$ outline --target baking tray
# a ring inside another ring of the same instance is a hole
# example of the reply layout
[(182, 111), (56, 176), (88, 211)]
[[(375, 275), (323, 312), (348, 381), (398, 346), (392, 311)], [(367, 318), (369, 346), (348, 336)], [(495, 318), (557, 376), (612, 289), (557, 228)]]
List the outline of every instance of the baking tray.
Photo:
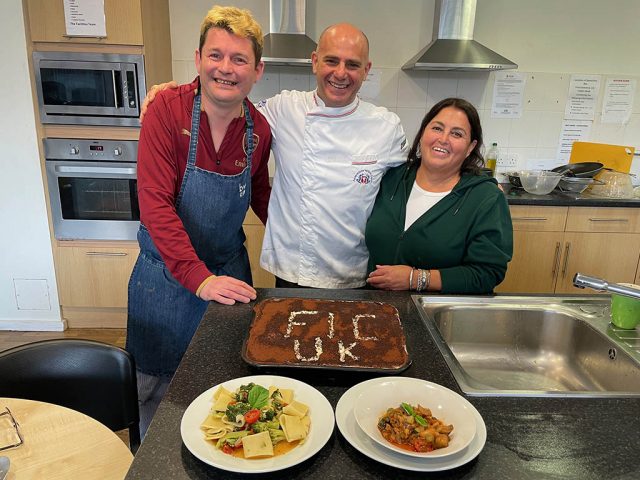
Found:
[[(411, 360), (406, 349), (406, 339), (397, 309), (392, 305), (380, 302), (294, 298), (271, 298), (259, 302), (254, 308), (254, 316), (242, 349), (242, 358), (249, 365), (263, 369), (303, 369), (391, 374), (401, 373), (410, 366)], [(395, 358), (386, 365), (380, 358)], [(318, 348), (318, 337), (320, 341), (320, 355)], [(295, 340), (299, 343), (296, 349)]]

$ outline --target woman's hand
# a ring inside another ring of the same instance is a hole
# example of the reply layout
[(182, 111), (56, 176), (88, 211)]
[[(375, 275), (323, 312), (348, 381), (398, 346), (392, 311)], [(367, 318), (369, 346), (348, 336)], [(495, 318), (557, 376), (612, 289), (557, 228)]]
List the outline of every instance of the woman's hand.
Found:
[(168, 88), (172, 88), (173, 89), (178, 88), (178, 84), (174, 81), (168, 82), (157, 85), (153, 85), (149, 91), (144, 99), (141, 107), (140, 118), (140, 123), (142, 123), (148, 107), (150, 103), (152, 103), (156, 96), (159, 92)]
[(248, 284), (243, 281), (227, 276), (218, 276), (211, 278), (202, 289), (199, 294), (200, 298), (207, 301), (215, 301), (222, 304), (228, 305), (232, 305), (237, 302), (247, 303), (256, 298), (256, 291)]
[[(372, 271), (367, 279), (367, 283), (376, 288), (387, 290), (409, 290), (409, 280), (412, 267), (404, 265), (376, 265), (376, 270)], [(414, 283), (415, 281), (415, 271), (414, 273)]]

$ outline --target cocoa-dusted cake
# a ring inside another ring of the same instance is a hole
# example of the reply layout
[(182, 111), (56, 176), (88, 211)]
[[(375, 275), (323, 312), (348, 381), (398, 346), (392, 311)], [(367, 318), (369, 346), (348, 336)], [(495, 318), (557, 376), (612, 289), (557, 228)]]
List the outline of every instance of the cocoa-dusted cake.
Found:
[(405, 338), (397, 309), (390, 304), (366, 301), (345, 301), (295, 298), (272, 298), (256, 304), (254, 317), (245, 346), (244, 359), (250, 364), (262, 366), (292, 366), (400, 370), (409, 365)]

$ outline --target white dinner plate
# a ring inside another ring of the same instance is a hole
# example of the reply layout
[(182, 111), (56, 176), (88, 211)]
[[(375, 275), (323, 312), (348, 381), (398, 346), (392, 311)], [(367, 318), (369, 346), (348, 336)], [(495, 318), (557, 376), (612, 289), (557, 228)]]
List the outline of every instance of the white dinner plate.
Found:
[[(331, 405), (324, 395), (308, 384), (286, 377), (267, 375), (257, 375), (233, 379), (208, 389), (197, 397), (184, 412), (181, 423), (181, 434), (184, 444), (195, 457), (208, 464), (227, 471), (243, 473), (260, 473), (276, 471), (287, 468), (302, 462), (316, 453), (324, 446), (331, 436), (334, 428), (334, 413)], [(248, 459), (238, 458), (216, 449), (214, 443), (205, 440), (200, 426), (207, 416), (213, 403), (213, 395), (220, 385), (231, 391), (251, 382), (267, 388), (272, 385), (293, 390), (295, 399), (309, 406), (309, 414), (311, 421), (311, 428), (306, 441), (285, 454), (265, 459)]]
[(449, 470), (463, 465), (474, 459), (481, 451), (485, 445), (487, 433), (485, 424), (480, 414), (471, 403), (464, 399), (473, 413), (476, 423), (476, 434), (466, 449), (450, 456), (434, 458), (424, 458), (410, 457), (381, 446), (371, 439), (357, 424), (354, 413), (354, 406), (360, 394), (372, 385), (389, 380), (387, 378), (376, 378), (356, 385), (343, 394), (336, 407), (336, 422), (339, 430), (345, 438), (354, 448), (370, 458), (390, 466), (406, 470), (426, 472)]
[[(368, 385), (359, 395), (354, 408), (354, 415), (359, 426), (370, 438), (382, 446), (404, 455), (422, 458), (435, 458), (453, 455), (460, 452), (468, 446), (475, 436), (476, 432), (476, 423), (472, 408), (468, 401), (454, 391), (434, 383), (419, 379), (407, 377), (388, 377)], [(413, 406), (418, 405), (430, 409), (433, 416), (447, 424), (452, 424), (454, 428), (450, 435), (449, 445), (445, 448), (436, 449), (430, 452), (419, 452), (403, 449), (387, 441), (382, 435), (377, 426), (380, 417), (390, 408), (399, 408), (401, 401)]]

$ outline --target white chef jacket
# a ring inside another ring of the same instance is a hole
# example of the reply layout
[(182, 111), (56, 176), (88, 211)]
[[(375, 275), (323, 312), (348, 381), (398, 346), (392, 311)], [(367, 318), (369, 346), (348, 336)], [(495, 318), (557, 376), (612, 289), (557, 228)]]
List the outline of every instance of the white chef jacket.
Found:
[(355, 288), (365, 285), (368, 254), (364, 239), (366, 222), (374, 203), (382, 176), (390, 168), (405, 162), (409, 148), (398, 116), (384, 108), (375, 106), (357, 98), (347, 107), (327, 108), (316, 92), (285, 91), (258, 104), (259, 111), (267, 118), (272, 130), (272, 149), (277, 163), (268, 210), (268, 218), (260, 262), (262, 267), (286, 281), (318, 288)]

